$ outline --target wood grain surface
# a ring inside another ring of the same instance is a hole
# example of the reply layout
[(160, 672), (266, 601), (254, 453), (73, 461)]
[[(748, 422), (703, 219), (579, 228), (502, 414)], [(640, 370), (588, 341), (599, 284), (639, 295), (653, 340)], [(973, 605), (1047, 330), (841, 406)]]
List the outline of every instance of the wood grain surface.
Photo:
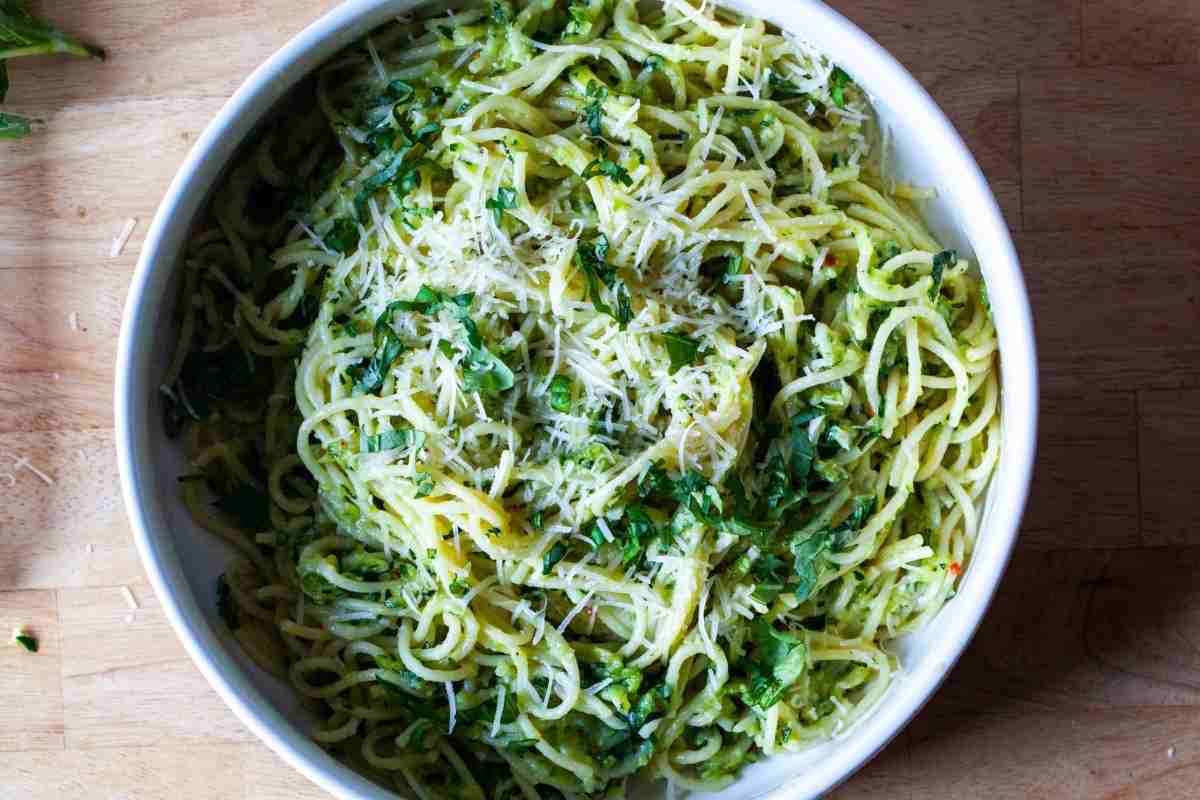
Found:
[[(1034, 306), (1043, 381), (1039, 461), (1019, 547), (998, 596), (969, 650), (930, 705), (881, 755), (833, 795), (847, 800), (997, 798), (1195, 798), (1200, 792), (1200, 305), (1200, 1), (1174, 0), (831, 0), (913, 70), (958, 126), (990, 180), (1018, 243)], [(13, 62), (8, 105), (48, 120), (39, 136), (0, 144), (0, 483), (0, 632), (24, 623), (40, 636), (39, 654), (0, 646), (0, 798), (319, 798), (325, 796), (258, 743), (208, 687), (170, 630), (137, 560), (118, 494), (111, 399), (120, 310), (143, 234), (166, 185), (202, 128), (249, 70), (334, 2), (324, 0), (64, 0), (33, 7), (110, 50), (104, 65), (54, 58)], [(109, 246), (128, 217), (139, 223), (124, 253), (111, 259)], [(130, 588), (138, 605), (130, 608), (120, 587)], [(43, 482), (21, 459), (54, 479)]]

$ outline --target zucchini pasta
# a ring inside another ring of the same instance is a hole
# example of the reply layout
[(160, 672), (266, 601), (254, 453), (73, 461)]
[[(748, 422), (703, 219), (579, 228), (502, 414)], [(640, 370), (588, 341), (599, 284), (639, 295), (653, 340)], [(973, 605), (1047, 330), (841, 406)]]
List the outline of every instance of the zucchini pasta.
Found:
[(256, 664), (290, 683), (314, 712), (316, 741), (377, 780), (422, 799), (623, 798), (635, 779), (664, 780), (670, 791), (720, 789), (754, 760), (831, 739), (878, 703), (900, 667), (887, 643), (935, 618), (967, 565), (1000, 440), (996, 338), (983, 285), (964, 258), (934, 241), (917, 212), (928, 192), (888, 180), (871, 107), (851, 76), (802, 41), (729, 9), (674, 0), (651, 6), (627, 0), (499, 0), (400, 17), (336, 56), (294, 94), (231, 167), (183, 257), (178, 347), (162, 386), (168, 431), (182, 438), (190, 466), (179, 485), (195, 519), (238, 551), (216, 590), (223, 621)]

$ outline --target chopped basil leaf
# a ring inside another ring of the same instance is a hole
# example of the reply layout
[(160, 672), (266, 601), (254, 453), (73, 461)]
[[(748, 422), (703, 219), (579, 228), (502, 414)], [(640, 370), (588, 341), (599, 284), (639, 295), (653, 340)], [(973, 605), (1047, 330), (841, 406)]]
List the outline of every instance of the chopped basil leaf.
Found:
[[(0, 112), (0, 139), (15, 139), (24, 137), (28, 135), (32, 132), (32, 120), (28, 118), (8, 113)], [(3, 62), (0, 62), (0, 66), (3, 66)]]
[(940, 290), (943, 274), (946, 269), (952, 267), (957, 263), (958, 255), (956, 250), (951, 249), (940, 252), (934, 256), (932, 265), (931, 274), (932, 282), (929, 291), (929, 298), (932, 300), (936, 298)]
[(413, 131), (413, 138), (419, 142), (426, 143), (425, 139), (434, 137), (442, 131), (441, 125), (435, 122), (430, 122)]
[(586, 91), (586, 96), (593, 99), (584, 108), (585, 119), (588, 129), (592, 136), (598, 137), (602, 135), (602, 128), (603, 104), (608, 94), (607, 88), (595, 81), (589, 81)]
[(39, 640), (34, 636), (19, 628), (14, 631), (13, 640), (19, 646), (32, 653), (37, 653), (39, 649)]
[(415, 497), (419, 499), (430, 495), (433, 491), (435, 487), (435, 482), (431, 473), (424, 471), (417, 471), (414, 476), (413, 481), (416, 490)]
[(363, 441), (364, 453), (374, 453), (397, 449), (421, 448), (425, 439), (425, 433), (411, 428), (402, 428), (364, 437)]
[(408, 102), (413, 96), (414, 90), (412, 86), (400, 79), (396, 79), (389, 82), (383, 91), (379, 96), (377, 102), (391, 104)]
[(805, 96), (794, 82), (781, 76), (772, 68), (768, 73), (768, 86), (771, 91), (771, 95), (772, 99), (789, 99)]
[(490, 21), (495, 25), (501, 27), (507, 27), (511, 22), (513, 18), (513, 9), (511, 3), (506, 0), (493, 0), (491, 6)]
[(487, 200), (485, 204), (486, 208), (492, 210), (494, 219), (496, 225), (501, 226), (503, 211), (510, 210), (518, 207), (517, 196), (516, 190), (510, 186), (502, 186), (497, 189), (496, 195), (492, 198)]
[(663, 333), (662, 337), (666, 345), (670, 361), (669, 373), (673, 375), (681, 368), (691, 365), (695, 361), (701, 343), (689, 337), (673, 333)]
[[(590, 242), (579, 242), (574, 258), (584, 273), (588, 288), (588, 295), (596, 311), (614, 317), (623, 330), (633, 317), (631, 298), (625, 283), (617, 277), (616, 268), (605, 261), (609, 246), (608, 238), (603, 234), (599, 234)], [(614, 295), (617, 307), (616, 311), (603, 299), (602, 290), (606, 286)]]
[(369, 200), (374, 193), (397, 179), (405, 168), (405, 157), (412, 147), (412, 142), (400, 135), (404, 140), (401, 147), (393, 151), (392, 160), (385, 166), (360, 182), (359, 190), (354, 199), (354, 205), (356, 216), (361, 223), (369, 220), (367, 205)]
[(608, 158), (594, 159), (584, 169), (582, 176), (584, 180), (603, 175), (627, 187), (633, 185), (633, 179), (621, 165)]
[(834, 67), (828, 81), (830, 97), (838, 107), (845, 107), (846, 102), (845, 97), (845, 87), (850, 81), (850, 77), (841, 67)]
[(570, 412), (572, 402), (572, 381), (568, 376), (559, 374), (551, 382), (549, 388), (549, 404), (554, 410), (564, 413)]
[(543, 566), (543, 575), (549, 575), (555, 565), (559, 563), (565, 557), (568, 548), (563, 542), (556, 542), (547, 552), (544, 557)]
[(353, 251), (358, 245), (360, 238), (359, 228), (355, 221), (344, 217), (336, 219), (332, 228), (324, 237), (323, 242), (328, 248), (344, 255)]
[(354, 379), (354, 389), (356, 394), (368, 394), (377, 393), (384, 384), (387, 374), (393, 363), (405, 349), (404, 345), (391, 327), (391, 315), (402, 307), (403, 300), (388, 305), (377, 319), (374, 328), (374, 341), (376, 349), (373, 355), (350, 368), (349, 373)]
[(722, 276), (722, 283), (730, 283), (732, 279), (742, 273), (743, 259), (742, 254), (734, 254), (729, 256), (727, 261), (726, 268)]
[(483, 346), (481, 337), (474, 321), (463, 312), (460, 320), (467, 331), (469, 349), (463, 362), (464, 370), (464, 388), (468, 391), (475, 391), (481, 394), (497, 394), (512, 388), (515, 383), (515, 377), (511, 369), (500, 359)]
[(751, 627), (751, 637), (754, 644), (754, 660), (750, 663), (748, 685), (741, 690), (741, 699), (747, 704), (765, 712), (779, 702), (787, 688), (797, 681), (807, 668), (807, 648), (803, 637), (779, 631), (765, 618), (759, 616)]
[(863, 526), (873, 512), (875, 505), (875, 496), (863, 496), (855, 499), (851, 512), (843, 522), (834, 528), (819, 530), (804, 540), (793, 542), (791, 549), (794, 557), (794, 568), (797, 580), (795, 594), (798, 602), (803, 602), (809, 598), (816, 589), (819, 576), (818, 560), (833, 549), (844, 547)]

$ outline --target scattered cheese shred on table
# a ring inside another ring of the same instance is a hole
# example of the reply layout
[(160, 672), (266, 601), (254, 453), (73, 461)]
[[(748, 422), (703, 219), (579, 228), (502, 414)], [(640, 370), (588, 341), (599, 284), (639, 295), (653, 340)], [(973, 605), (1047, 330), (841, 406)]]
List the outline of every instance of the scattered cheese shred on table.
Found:
[(115, 258), (121, 255), (137, 224), (137, 218), (129, 218), (118, 236), (113, 239), (112, 246), (110, 250), (110, 257)]

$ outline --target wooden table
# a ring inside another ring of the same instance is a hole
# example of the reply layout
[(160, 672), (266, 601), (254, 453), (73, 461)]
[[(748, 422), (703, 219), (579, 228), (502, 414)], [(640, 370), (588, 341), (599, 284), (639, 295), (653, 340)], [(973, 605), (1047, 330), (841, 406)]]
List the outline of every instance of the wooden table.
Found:
[[(1200, 3), (1196, 0), (838, 0), (834, 3), (910, 67), (958, 125), (991, 181), (1019, 245), (1035, 309), (1043, 382), (1039, 463), (1019, 548), (1000, 593), (971, 648), (929, 707), (884, 753), (835, 794), (844, 798), (1179, 798), (1200, 796), (1200, 534), (1200, 464)], [(119, 496), (113, 447), (112, 382), (120, 311), (142, 236), (168, 181), (198, 133), (249, 70), (332, 3), (328, 0), (65, 0), (34, 4), (68, 28), (110, 48), (108, 63), (26, 59), (12, 64), (10, 106), (48, 119), (49, 126), (33, 139), (0, 145), (0, 575), (0, 633), (27, 622), (43, 641), (37, 656), (0, 646), (0, 798), (296, 798), (324, 796), (255, 740), (208, 687), (171, 632), (137, 560)], [(122, 255), (110, 257), (111, 243), (129, 217), (139, 223)], [(48, 484), (17, 461), (24, 458), (54, 482)]]

